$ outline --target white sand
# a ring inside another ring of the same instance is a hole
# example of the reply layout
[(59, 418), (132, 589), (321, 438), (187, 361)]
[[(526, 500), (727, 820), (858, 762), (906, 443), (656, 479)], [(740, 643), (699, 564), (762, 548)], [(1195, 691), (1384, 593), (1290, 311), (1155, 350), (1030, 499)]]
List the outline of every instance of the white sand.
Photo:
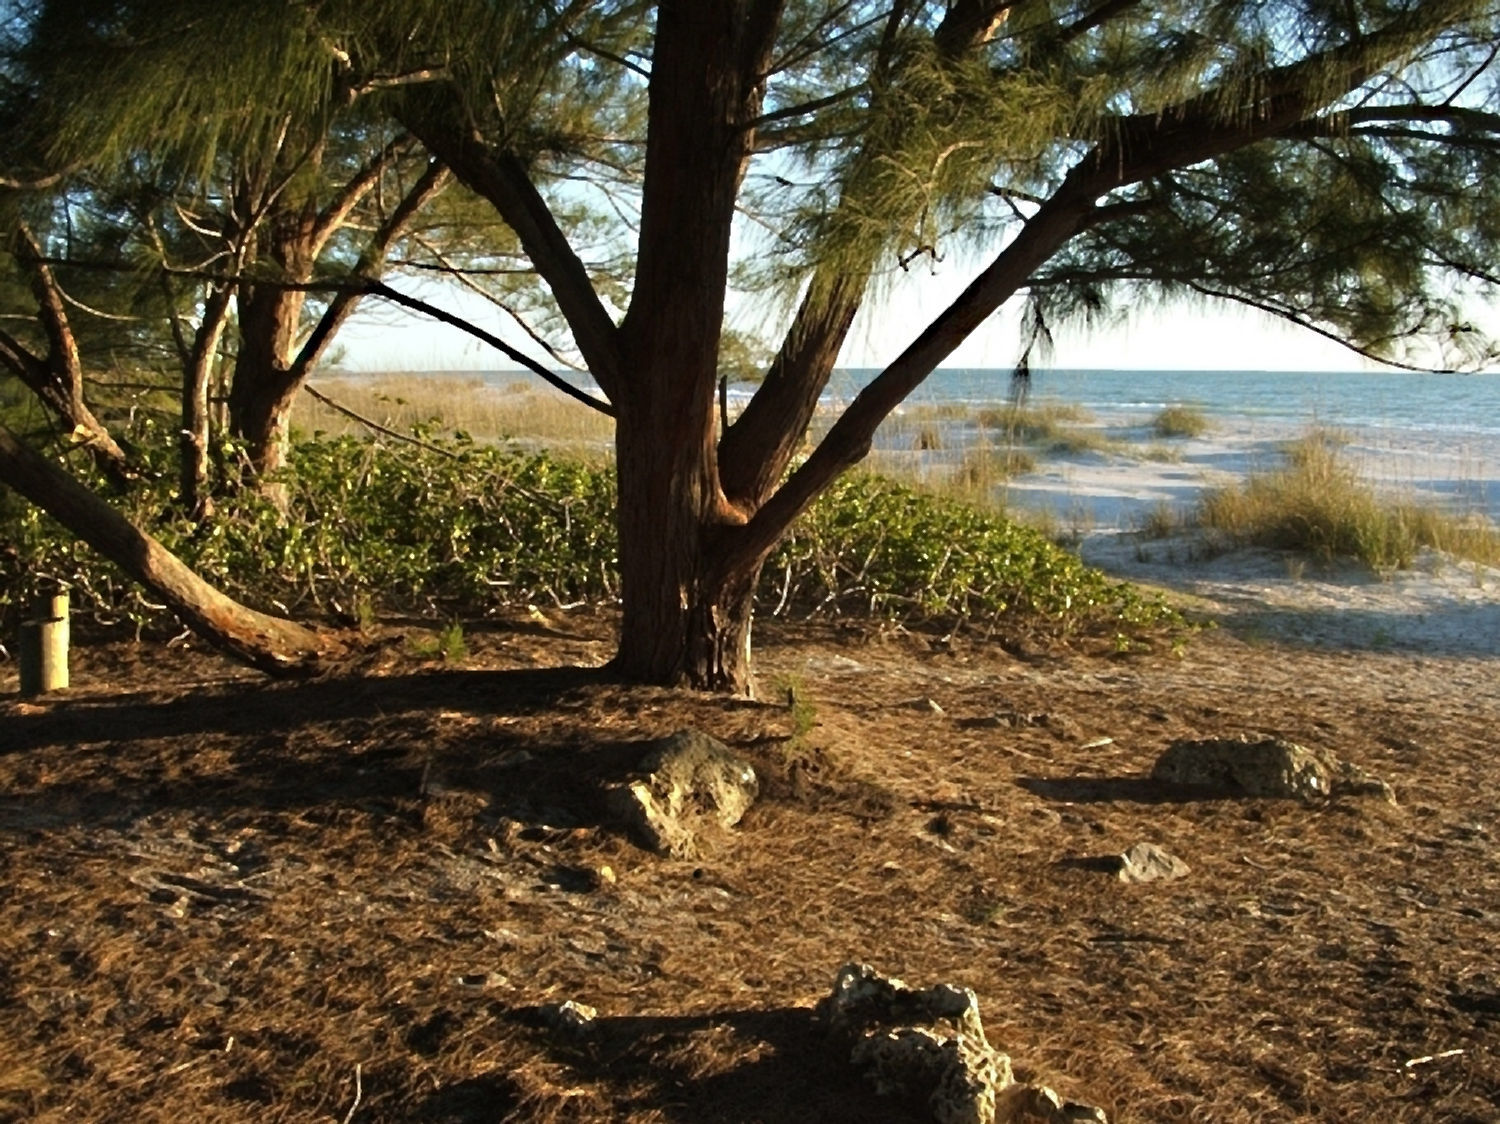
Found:
[(1424, 551), (1413, 569), (1382, 576), (1350, 564), (1323, 569), (1292, 555), (1258, 549), (1241, 549), (1214, 555), (1205, 554), (1203, 542), (1192, 535), (1147, 542), (1132, 534), (1093, 532), (1082, 540), (1082, 558), (1114, 575), (1191, 595), (1191, 604), (1239, 633), (1321, 647), (1402, 651), (1435, 655), (1500, 656), (1500, 570), (1452, 559), (1433, 551)]
[[(1425, 551), (1412, 570), (1381, 576), (1352, 565), (1323, 568), (1300, 557), (1253, 548), (1216, 553), (1195, 533), (1151, 541), (1131, 532), (1160, 504), (1187, 513), (1207, 486), (1243, 479), (1249, 471), (1276, 467), (1283, 444), (1308, 430), (1247, 425), (1201, 439), (1173, 442), (1182, 459), (1168, 463), (1099, 454), (1045, 461), (1038, 472), (1010, 483), (1007, 499), (1012, 506), (1049, 508), (1065, 527), (1078, 532), (1083, 559), (1113, 574), (1192, 595), (1216, 620), (1249, 634), (1336, 648), (1381, 649), (1455, 655), (1500, 655), (1500, 571)], [(1480, 513), (1500, 522), (1500, 448), (1488, 445), (1448, 448), (1418, 431), (1351, 431), (1343, 454), (1362, 476), (1387, 495), (1443, 505), (1458, 513)]]

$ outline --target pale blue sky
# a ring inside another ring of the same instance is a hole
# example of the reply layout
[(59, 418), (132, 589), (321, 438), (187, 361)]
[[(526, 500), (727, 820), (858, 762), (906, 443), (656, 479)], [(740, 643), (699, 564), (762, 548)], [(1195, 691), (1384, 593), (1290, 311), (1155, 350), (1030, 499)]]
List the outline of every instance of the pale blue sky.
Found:
[[(1056, 330), (1052, 359), (1034, 365), (1064, 368), (1316, 370), (1353, 370), (1369, 365), (1353, 352), (1329, 340), (1266, 315), (1234, 306), (1190, 305), (1140, 310), (1123, 323), (1096, 330), (1066, 327)], [(456, 330), (369, 300), (339, 335), (341, 368), (364, 371), (407, 370), (507, 369), (514, 365), (482, 343)], [(841, 358), (841, 367), (879, 367), (894, 358), (963, 285), (965, 278), (956, 275), (924, 276), (882, 300), (866, 305)], [(1019, 356), (1019, 301), (1015, 301), (960, 347), (943, 366), (1009, 368)], [(429, 286), (420, 294), (543, 359), (502, 314), (473, 294)], [(733, 321), (744, 330), (766, 312), (748, 305), (738, 311)]]

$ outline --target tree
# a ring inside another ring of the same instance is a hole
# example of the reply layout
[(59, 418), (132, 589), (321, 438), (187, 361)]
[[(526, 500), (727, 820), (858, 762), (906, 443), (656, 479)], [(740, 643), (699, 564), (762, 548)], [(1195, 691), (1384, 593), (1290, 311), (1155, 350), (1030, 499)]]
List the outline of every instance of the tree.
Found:
[[(358, 99), (399, 121), (506, 222), (543, 281), (616, 421), (623, 620), (616, 669), (632, 678), (747, 691), (753, 595), (762, 563), (795, 519), (868, 449), (876, 427), (952, 350), (1009, 300), (1027, 300), (1036, 339), (1061, 318), (1100, 311), (1113, 299), (1191, 292), (1260, 306), (1373, 352), (1427, 367), (1490, 354), (1462, 315), (1465, 297), (1494, 292), (1500, 116), (1493, 113), (1500, 17), (1495, 0), (1015, 0), (610, 0), (465, 0), (329, 4), (243, 29), (246, 58), (275, 58), (277, 98), (320, 104)], [(973, 263), (972, 283), (866, 386), (806, 458), (798, 459), (816, 405), (860, 308), (912, 260), (949, 256)], [(740, 215), (769, 231), (746, 283), (783, 295), (794, 308), (759, 387), (733, 424), (721, 427), (714, 404)], [(626, 290), (585, 260), (570, 213), (584, 197), (624, 216), (615, 238), (634, 252)], [(239, 122), (235, 90), (188, 53), (156, 101), (189, 100), (211, 120)]]

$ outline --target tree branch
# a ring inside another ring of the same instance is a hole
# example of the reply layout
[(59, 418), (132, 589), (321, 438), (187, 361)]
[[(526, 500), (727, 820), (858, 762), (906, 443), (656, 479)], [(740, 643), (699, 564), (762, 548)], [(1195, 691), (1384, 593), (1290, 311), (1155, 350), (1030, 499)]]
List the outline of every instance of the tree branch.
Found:
[(520, 239), (523, 249), (551, 290), (592, 375), (607, 397), (613, 398), (621, 386), (622, 375), (618, 328), (603, 304), (587, 272), (519, 158), (512, 153), (490, 148), (476, 132), (450, 124), (463, 119), (456, 98), (449, 97), (441, 111), (424, 115), (408, 108), (404, 123), (434, 155), (442, 159), (466, 186), (488, 200)]
[(412, 138), (407, 134), (402, 134), (389, 142), (370, 158), (348, 182), (343, 186), (319, 213), (309, 237), (309, 248), (314, 259), (321, 253), (329, 238), (342, 227), (354, 209), (375, 185), (398, 154), (410, 144)]
[(1089, 160), (1072, 171), (1058, 190), (999, 255), (944, 312), (934, 319), (908, 348), (857, 395), (809, 457), (736, 534), (736, 553), (763, 554), (774, 546), (791, 522), (842, 472), (867, 454), (875, 429), (940, 363), (1001, 305), (1023, 287), (1030, 275), (1063, 246), (1086, 219), (1103, 187), (1102, 176)]
[[(353, 277), (373, 279), (379, 276), (389, 248), (420, 210), (445, 189), (449, 178), (448, 170), (440, 161), (432, 160), (397, 206), (370, 238), (352, 272)], [(336, 332), (354, 311), (362, 294), (351, 290), (337, 292), (300, 350), (289, 371), (290, 378), (301, 381), (315, 364)]]

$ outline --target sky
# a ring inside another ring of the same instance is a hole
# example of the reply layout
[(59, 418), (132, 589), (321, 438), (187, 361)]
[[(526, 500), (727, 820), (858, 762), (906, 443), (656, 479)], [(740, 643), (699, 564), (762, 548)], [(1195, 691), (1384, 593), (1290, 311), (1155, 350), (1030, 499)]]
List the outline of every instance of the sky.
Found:
[[(1345, 347), (1273, 317), (1233, 305), (1211, 306), (1195, 304), (1139, 310), (1123, 323), (1092, 331), (1065, 326), (1056, 330), (1051, 359), (1032, 358), (1035, 367), (1164, 370), (1358, 370), (1372, 365)], [(513, 370), (515, 364), (461, 331), (368, 300), (339, 334), (338, 367), (356, 371)], [(922, 277), (865, 307), (839, 360), (842, 367), (880, 367), (895, 357), (962, 287), (967, 279), (956, 272)], [(1019, 300), (1013, 309), (1003, 309), (954, 353), (942, 366), (1011, 368), (1020, 355)], [(417, 293), (542, 359), (500, 312), (473, 294), (429, 285)], [(774, 321), (760, 306), (744, 302), (731, 313), (731, 323), (743, 331)]]

